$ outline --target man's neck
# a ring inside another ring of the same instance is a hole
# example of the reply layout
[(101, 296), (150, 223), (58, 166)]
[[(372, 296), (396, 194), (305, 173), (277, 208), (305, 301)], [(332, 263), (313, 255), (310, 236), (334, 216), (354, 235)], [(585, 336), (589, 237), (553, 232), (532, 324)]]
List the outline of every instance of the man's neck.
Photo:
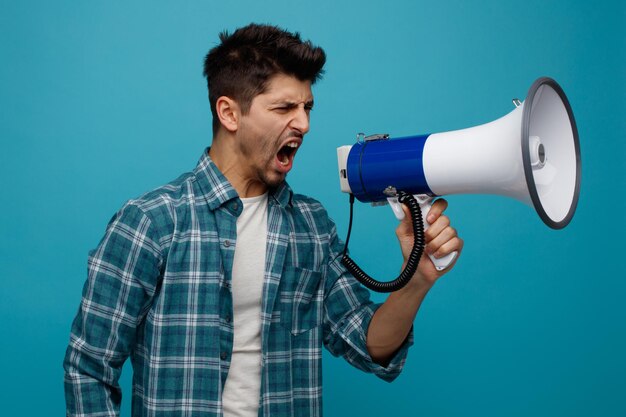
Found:
[(234, 149), (230, 149), (227, 144), (233, 142), (221, 138), (219, 141), (214, 139), (209, 151), (209, 155), (212, 161), (231, 184), (241, 198), (247, 198), (262, 195), (268, 191), (267, 186), (262, 182), (257, 180), (253, 180), (251, 174), (242, 171), (242, 167), (246, 166), (245, 161), (240, 161), (238, 153)]

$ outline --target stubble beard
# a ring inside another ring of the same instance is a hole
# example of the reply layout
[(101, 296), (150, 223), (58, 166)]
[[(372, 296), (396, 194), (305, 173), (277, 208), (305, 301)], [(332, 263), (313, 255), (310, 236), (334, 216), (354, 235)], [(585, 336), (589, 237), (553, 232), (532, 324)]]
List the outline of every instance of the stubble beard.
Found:
[(287, 173), (283, 174), (277, 173), (273, 167), (275, 155), (273, 157), (270, 161), (266, 170), (259, 170), (258, 175), (260, 179), (266, 187), (271, 190), (275, 189), (283, 183), (286, 179)]
[(242, 147), (242, 154), (251, 161), (258, 161), (259, 165), (254, 166), (255, 177), (270, 190), (274, 190), (286, 180), (287, 173), (281, 173), (277, 171), (275, 166), (276, 154), (274, 147), (267, 144), (261, 149), (253, 149), (246, 147)]
[[(286, 179), (287, 173), (278, 172), (275, 166), (276, 162), (276, 154), (278, 151), (277, 147), (286, 139), (281, 134), (278, 139), (273, 141), (267, 140), (263, 140), (265, 144), (262, 149), (256, 149), (248, 147), (243, 147), (242, 152), (246, 158), (248, 158), (253, 161), (259, 161), (260, 165), (255, 168), (256, 172), (256, 176), (269, 190), (273, 190), (280, 186)], [(261, 140), (261, 138), (257, 138), (257, 140)]]

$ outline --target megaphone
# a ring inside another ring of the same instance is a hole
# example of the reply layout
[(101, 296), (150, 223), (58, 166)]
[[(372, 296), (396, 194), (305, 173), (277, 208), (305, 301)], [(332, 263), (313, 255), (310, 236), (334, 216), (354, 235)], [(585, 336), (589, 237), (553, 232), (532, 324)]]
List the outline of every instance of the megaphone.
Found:
[[(402, 208), (396, 200), (400, 190), (418, 197), (423, 213), (428, 211), (432, 197), (455, 194), (494, 194), (510, 197), (534, 208), (545, 224), (554, 229), (561, 229), (569, 224), (575, 212), (580, 192), (581, 163), (578, 133), (570, 104), (563, 90), (555, 80), (543, 76), (532, 84), (524, 101), (514, 99), (515, 109), (506, 115), (492, 122), (460, 130), (396, 138), (385, 135), (360, 136), (354, 145), (338, 147), (337, 152), (341, 190), (354, 196), (358, 201), (376, 203), (388, 201), (399, 220), (403, 218)], [(432, 259), (438, 269), (445, 269), (454, 259), (454, 253), (445, 258)]]

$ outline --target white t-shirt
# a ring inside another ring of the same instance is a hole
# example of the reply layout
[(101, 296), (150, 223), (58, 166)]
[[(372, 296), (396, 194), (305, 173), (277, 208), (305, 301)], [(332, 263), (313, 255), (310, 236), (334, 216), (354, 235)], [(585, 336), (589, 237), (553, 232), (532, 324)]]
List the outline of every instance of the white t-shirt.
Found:
[(258, 197), (242, 198), (243, 210), (237, 221), (237, 234), (232, 273), (233, 319), (234, 335), (232, 358), (222, 397), (224, 417), (245, 417), (258, 415), (261, 378), (261, 303), (264, 279), (267, 235), (267, 207), (268, 197), (267, 193)]

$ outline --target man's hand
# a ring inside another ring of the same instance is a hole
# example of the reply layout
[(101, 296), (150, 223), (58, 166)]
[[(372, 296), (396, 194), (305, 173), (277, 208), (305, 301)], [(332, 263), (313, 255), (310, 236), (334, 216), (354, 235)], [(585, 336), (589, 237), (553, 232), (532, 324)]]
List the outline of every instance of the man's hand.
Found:
[[(436, 257), (442, 257), (454, 251), (461, 252), (464, 242), (458, 237), (455, 229), (451, 227), (449, 218), (441, 213), (447, 208), (447, 200), (440, 199), (435, 201), (426, 219), (431, 225), (425, 232), (426, 247), (414, 276), (406, 286), (390, 295), (385, 302), (375, 313), (369, 327), (367, 337), (367, 348), (373, 360), (381, 365), (386, 366), (408, 335), (415, 317), (424, 298), (437, 279), (450, 270), (455, 261), (446, 270), (438, 271), (427, 255), (432, 254)], [(414, 240), (413, 235), (412, 220), (407, 207), (403, 206), (405, 217), (397, 228), (396, 233), (400, 243), (405, 263), (412, 249)]]
[[(463, 245), (463, 240), (457, 236), (457, 232), (450, 224), (450, 220), (447, 216), (443, 214), (448, 205), (446, 199), (438, 199), (433, 204), (425, 220), (431, 225), (425, 232), (425, 236), (426, 246), (418, 267), (418, 269), (410, 283), (412, 286), (416, 285), (420, 288), (429, 288), (456, 263), (458, 256), (450, 266), (442, 271), (438, 271), (427, 255), (432, 254), (434, 257), (439, 258), (455, 251), (461, 252)], [(401, 247), (402, 253), (405, 263), (412, 249), (414, 240), (413, 233), (412, 220), (408, 208), (403, 205), (405, 216), (396, 229), (396, 233)]]

